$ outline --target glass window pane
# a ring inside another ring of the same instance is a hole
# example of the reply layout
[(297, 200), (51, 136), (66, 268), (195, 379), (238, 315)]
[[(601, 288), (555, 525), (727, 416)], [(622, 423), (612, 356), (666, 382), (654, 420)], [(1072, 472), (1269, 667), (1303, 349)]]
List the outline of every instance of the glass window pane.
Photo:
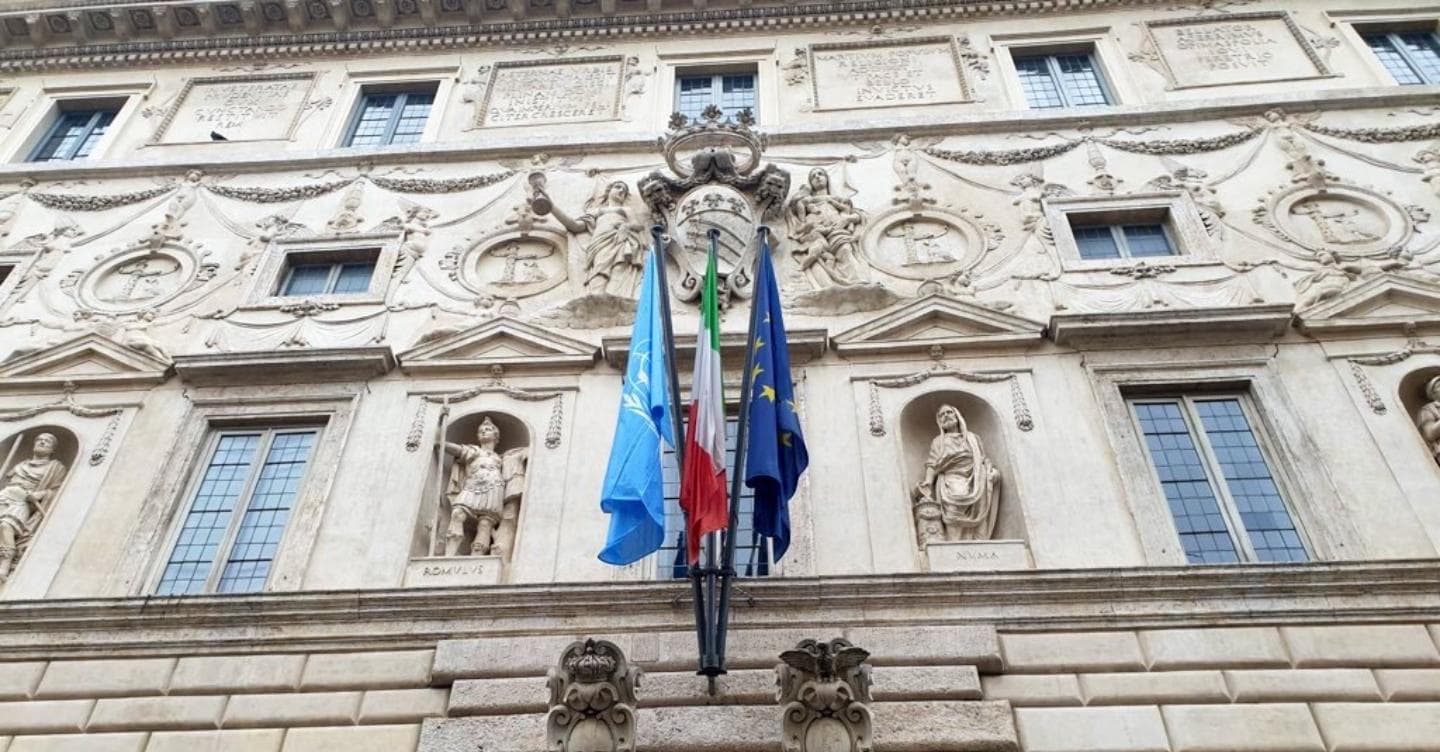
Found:
[(390, 144), (406, 144), (419, 142), (424, 131), (433, 103), (433, 94), (416, 92), (404, 94), (401, 110)]
[(1196, 401), (1195, 406), (1202, 425), (1243, 525), (1258, 559), (1267, 562), (1308, 561), (1308, 556), (1238, 399), (1227, 398)]
[(396, 105), (397, 95), (368, 95), (363, 98), (347, 146), (376, 146), (385, 144), (391, 118)]
[(1082, 259), (1090, 260), (1095, 259), (1116, 259), (1121, 258), (1121, 253), (1110, 226), (1078, 226), (1072, 228), (1079, 253)]
[(299, 296), (325, 294), (332, 268), (331, 264), (305, 264), (292, 267), (281, 290), (281, 296)]
[(1087, 53), (1077, 55), (1055, 55), (1056, 64), (1060, 72), (1060, 84), (1070, 106), (1104, 105), (1110, 104), (1092, 56)]
[(230, 523), (237, 501), (244, 488), (261, 434), (221, 435), (196, 488), (192, 501), (157, 589), (158, 595), (178, 595), (198, 593), (202, 591)]
[(1377, 58), (1400, 85), (1415, 85), (1425, 83), (1397, 48), (1390, 35), (1385, 33), (1365, 34), (1365, 40)]
[(1436, 34), (1429, 32), (1407, 32), (1396, 35), (1400, 43), (1409, 54), (1410, 60), (1425, 83), (1440, 83), (1440, 47), (1437, 43)]
[(1157, 474), (1188, 561), (1193, 564), (1210, 563), (1237, 563), (1240, 559), (1204, 463), (1190, 431), (1179, 401), (1148, 401), (1133, 403), (1149, 456)]
[(1057, 85), (1050, 72), (1047, 56), (1034, 56), (1016, 57), (1014, 61), (1028, 108), (1036, 109), (1063, 108), (1065, 103), (1061, 96)]
[[(663, 485), (665, 505), (666, 542), (657, 553), (657, 578), (662, 579), (689, 577), (686, 562), (684, 516), (678, 502), (680, 483), (680, 474), (673, 451), (666, 445), (662, 459)], [(742, 484), (739, 505), (739, 518), (736, 531), (735, 570), (740, 577), (769, 576), (770, 560), (768, 538), (754, 534), (753, 526), (753, 490)], [(735, 462), (737, 417), (726, 416), (726, 467), (732, 474)]]
[(677, 96), (675, 106), (675, 111), (685, 115), (693, 120), (700, 118), (702, 111), (715, 100), (714, 85), (715, 75), (705, 75), (682, 76), (677, 79)]
[(1133, 257), (1145, 257), (1168, 256), (1174, 255), (1174, 250), (1162, 225), (1155, 224), (1129, 225), (1123, 226), (1122, 231), (1125, 237), (1128, 254)]
[(61, 112), (51, 130), (32, 156), (30, 161), (63, 161), (88, 157), (113, 121), (115, 111), (83, 110)]
[(735, 74), (722, 76), (721, 95), (719, 105), (727, 118), (734, 118), (740, 111), (749, 108), (754, 114), (757, 110), (756, 97), (756, 78), (754, 74)]
[(255, 592), (263, 589), (303, 476), (316, 433), (314, 430), (280, 433), (274, 435), (217, 586), (217, 592)]
[(368, 291), (374, 268), (374, 263), (365, 262), (363, 263), (350, 263), (342, 265), (336, 278), (333, 292), (337, 294), (353, 294), (364, 293)]

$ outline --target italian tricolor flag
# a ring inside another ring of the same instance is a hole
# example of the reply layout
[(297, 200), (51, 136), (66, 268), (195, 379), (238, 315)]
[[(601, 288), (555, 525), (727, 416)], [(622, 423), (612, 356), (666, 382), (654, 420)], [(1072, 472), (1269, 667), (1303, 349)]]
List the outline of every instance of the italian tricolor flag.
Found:
[(701, 540), (706, 534), (725, 529), (728, 525), (725, 456), (725, 425), (718, 320), (717, 275), (715, 255), (711, 253), (708, 261), (701, 302), (701, 323), (697, 341), (689, 419), (686, 435), (679, 503), (686, 514), (689, 562), (693, 565), (698, 562)]

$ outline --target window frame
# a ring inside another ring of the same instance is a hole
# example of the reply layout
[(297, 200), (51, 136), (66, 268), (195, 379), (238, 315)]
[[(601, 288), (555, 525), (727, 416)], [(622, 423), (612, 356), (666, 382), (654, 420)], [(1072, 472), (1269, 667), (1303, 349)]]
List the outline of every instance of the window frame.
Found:
[[(392, 282), (402, 236), (393, 231), (312, 237), (287, 237), (274, 239), (266, 249), (260, 261), (244, 309), (272, 309), (306, 300), (344, 305), (359, 304), (384, 304)], [(344, 264), (362, 259), (374, 264), (368, 288), (364, 293), (330, 293), (302, 295), (281, 294), (294, 266), (316, 263)]]
[[(276, 569), (275, 565), (292, 532), (291, 520), (307, 485), (315, 474), (315, 460), (324, 438), (325, 421), (314, 421), (225, 424), (210, 424), (203, 448), (191, 460), (177, 511), (168, 534), (163, 556), (158, 557), (154, 575), (145, 592), (157, 597), (173, 597), (227, 595), (268, 592)], [(244, 517), (254, 502), (254, 491), (276, 435), (286, 433), (313, 432), (315, 438), (306, 459), (306, 465), (291, 503), (290, 516), (277, 546), (277, 554), (270, 561), (265, 584), (261, 589), (222, 593), (216, 590), (234, 548)], [(243, 488), (238, 496), (202, 589), (197, 593), (178, 593), (162, 594), (158, 592), (166, 571), (173, 559), (184, 524), (194, 507), (196, 494), (224, 436), (261, 433), (261, 440), (251, 461)]]
[[(1102, 64), (1097, 50), (1093, 46), (1087, 49), (1081, 48), (1074, 49), (1020, 48), (1011, 50), (1011, 63), (1015, 73), (1017, 86), (1021, 81), (1019, 67), (1016, 63), (1017, 58), (1024, 59), (1043, 58), (1047, 72), (1062, 103), (1059, 107), (1035, 107), (1024, 94), (1024, 87), (1020, 85), (1022, 100), (1026, 110), (1041, 111), (1064, 111), (1085, 108), (1113, 106), (1118, 102), (1113, 90), (1107, 79), (1107, 73)], [(1080, 56), (1088, 57), (1096, 76), (1097, 85), (1106, 101), (1098, 104), (1075, 104), (1070, 101), (1071, 97), (1063, 83), (1062, 73), (1056, 60), (1060, 56)]]
[[(395, 146), (407, 147), (424, 142), (437, 111), (439, 82), (435, 80), (428, 85), (422, 82), (395, 84), (362, 85), (343, 137), (342, 148), (363, 149), (388, 148)], [(353, 142), (370, 99), (384, 96), (393, 96), (397, 98), (386, 124), (381, 144), (355, 146)], [(402, 118), (408, 97), (418, 94), (425, 94), (431, 97), (430, 109), (426, 116), (426, 121), (416, 142), (399, 144), (393, 142), (399, 123)]]
[[(457, 66), (431, 66), (412, 68), (383, 67), (366, 70), (359, 68), (364, 63), (358, 63), (345, 81), (343, 91), (336, 99), (347, 104), (328, 119), (325, 132), (315, 143), (344, 149), (385, 148), (397, 149), (412, 148), (436, 141), (447, 113), (447, 109), (453, 88), (463, 77), (463, 71)], [(375, 94), (434, 86), (434, 101), (424, 130), (417, 143), (383, 147), (348, 147), (353, 126), (361, 111), (361, 104), (367, 94)]]
[[(1125, 402), (1153, 481), (1160, 490), (1162, 503), (1168, 504), (1153, 455), (1147, 445), (1137, 409), (1138, 404), (1179, 403), (1188, 434), (1202, 461), (1208, 484), (1224, 519), (1227, 533), (1238, 558), (1237, 564), (1296, 563), (1292, 562), (1267, 562), (1260, 560), (1250, 539), (1252, 533), (1245, 525), (1238, 505), (1231, 492), (1222, 466), (1209, 437), (1205, 432), (1196, 405), (1200, 401), (1232, 399), (1238, 403), (1288, 515), (1307, 557), (1306, 563), (1316, 561), (1314, 548), (1305, 532), (1292, 500), (1293, 496), (1280, 473), (1272, 441), (1263, 429), (1247, 391), (1191, 389), (1135, 393), (1125, 395)], [(1206, 563), (1191, 564), (1187, 561), (1188, 566), (1212, 566)], [(1177, 542), (1181, 541), (1178, 527), (1175, 534)]]
[[(1087, 262), (1106, 261), (1143, 261), (1153, 259), (1170, 259), (1180, 255), (1179, 246), (1175, 241), (1168, 221), (1168, 214), (1158, 222), (1138, 221), (1106, 222), (1083, 224), (1076, 224), (1074, 213), (1067, 215), (1072, 236), (1077, 228), (1103, 228), (1108, 230), (1120, 255), (1116, 258), (1086, 258), (1080, 250), (1080, 242), (1076, 237), (1076, 248), (1082, 260)], [(1129, 227), (1158, 226), (1171, 253), (1163, 255), (1136, 256), (1130, 249), (1129, 239), (1124, 230)]]
[[(1440, 85), (1440, 77), (1430, 80), (1405, 46), (1398, 38), (1400, 34), (1421, 32), (1429, 35), (1440, 49), (1440, 34), (1433, 28), (1407, 27), (1390, 25), (1366, 29), (1356, 29), (1357, 33), (1364, 45), (1365, 50), (1390, 79), (1391, 84), (1399, 86), (1427, 86)], [(1421, 80), (1417, 83), (1410, 84), (1401, 82), (1395, 77), (1394, 73), (1375, 52), (1369, 41), (1369, 36), (1382, 35), (1386, 37), (1393, 49), (1414, 76)]]
[[(680, 112), (679, 107), (683, 80), (707, 77), (711, 79), (711, 98), (708, 104), (723, 108), (719, 100), (723, 95), (723, 82), (726, 75), (751, 75), (753, 79), (753, 102), (749, 108), (753, 117), (758, 121), (761, 113), (761, 77), (759, 63), (731, 63), (733, 64), (676, 66), (672, 90), (671, 113)], [(699, 117), (686, 115), (693, 121)]]
[[(304, 298), (317, 296), (335, 296), (368, 295), (375, 276), (375, 258), (362, 261), (358, 259), (317, 260), (299, 260), (297, 256), (312, 255), (319, 255), (324, 252), (300, 252), (287, 255), (284, 274), (280, 278), (276, 296), (290, 298)], [(297, 269), (308, 266), (323, 266), (328, 266), (327, 278), (324, 291), (319, 293), (290, 293), (286, 291)], [(371, 266), (366, 288), (365, 292), (338, 292), (334, 289), (345, 267), (363, 265)], [(374, 250), (376, 260), (380, 252), (378, 248)], [(369, 249), (357, 249), (357, 253), (363, 251)]]
[[(56, 162), (71, 162), (91, 158), (109, 133), (119, 115), (121, 107), (95, 107), (62, 108), (57, 111), (55, 119), (27, 156), (26, 162), (41, 164)], [(62, 158), (57, 159), (53, 156), (60, 152), (59, 148), (48, 157), (41, 158), (41, 153), (56, 137), (65, 123), (66, 117), (76, 113), (89, 113), (88, 122), (83, 126), (84, 134)], [(96, 129), (101, 127), (97, 121), (108, 114), (111, 119), (103, 126), (104, 130), (96, 140), (89, 153), (82, 157), (78, 155), (79, 149), (94, 137)]]
[[(1043, 209), (1064, 271), (1100, 270), (1143, 263), (1181, 267), (1211, 264), (1218, 262), (1214, 240), (1206, 229), (1198, 208), (1188, 192), (1172, 190), (1114, 196), (1074, 196), (1043, 199)], [(1082, 256), (1073, 229), (1077, 225), (1082, 226), (1160, 224), (1165, 231), (1173, 254), (1166, 256), (1127, 256), (1123, 254), (1118, 258), (1087, 259)]]
[(1105, 25), (1059, 32), (1030, 32), (994, 34), (990, 40), (998, 65), (998, 78), (1012, 109), (1046, 114), (1053, 117), (1065, 117), (1073, 114), (1088, 116), (1103, 105), (1095, 105), (1073, 108), (1033, 109), (1029, 107), (1014, 60), (1018, 56), (1088, 53), (1091, 57), (1108, 98), (1110, 108), (1144, 100), (1129, 77), (1129, 67), (1123, 64), (1128, 53), (1115, 37), (1113, 29)]

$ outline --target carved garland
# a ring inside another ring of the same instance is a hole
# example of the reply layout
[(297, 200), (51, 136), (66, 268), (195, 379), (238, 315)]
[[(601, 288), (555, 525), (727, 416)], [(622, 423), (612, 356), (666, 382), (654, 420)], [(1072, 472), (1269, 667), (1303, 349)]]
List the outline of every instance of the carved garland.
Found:
[(1184, 155), (1223, 150), (1248, 141), (1263, 133), (1263, 129), (1256, 128), (1210, 137), (1182, 139), (1132, 140), (1107, 137), (1085, 137), (1054, 144), (1016, 149), (988, 150), (953, 150), (929, 148), (921, 150), (927, 155), (948, 161), (972, 165), (1001, 166), (1041, 161), (1060, 156), (1085, 144), (1100, 144), (1125, 152), (1152, 155)]
[(950, 376), (972, 383), (996, 383), (1009, 381), (1012, 413), (1016, 426), (1022, 431), (1030, 431), (1035, 426), (1016, 373), (980, 373), (963, 371), (938, 363), (929, 370), (896, 377), (869, 378), (869, 429), (872, 436), (880, 437), (886, 435), (884, 412), (877, 387), (890, 389), (914, 386), (935, 377)]
[(1412, 337), (1400, 350), (1376, 355), (1351, 357), (1347, 359), (1352, 375), (1368, 406), (1377, 414), (1385, 414), (1387, 409), (1377, 389), (1361, 366), (1381, 366), (1399, 363), (1417, 354), (1440, 354), (1440, 347)]
[(73, 399), (76, 388), (74, 382), (67, 382), (64, 387), (65, 395), (63, 399), (37, 406), (14, 411), (0, 412), (0, 422), (10, 422), (27, 419), (52, 410), (63, 410), (77, 417), (88, 418), (111, 417), (90, 455), (88, 461), (91, 466), (102, 464), (106, 459), (120, 420), (123, 409), (118, 407), (106, 408), (92, 408), (80, 404)]
[(544, 443), (547, 448), (554, 449), (561, 446), (564, 421), (563, 392), (530, 390), (511, 386), (496, 376), (491, 382), (485, 385), (445, 395), (423, 395), (406, 437), (405, 448), (407, 452), (416, 452), (421, 445), (429, 404), (454, 404), (466, 401), (483, 393), (500, 393), (520, 401), (535, 402), (554, 400), (545, 435)]
[(27, 197), (43, 207), (55, 210), (89, 212), (102, 211), (143, 202), (160, 196), (175, 190), (173, 185), (138, 191), (106, 195), (90, 195), (35, 192), (27, 193)]
[(1311, 132), (1358, 142), (1375, 144), (1433, 140), (1440, 137), (1440, 123), (1433, 123), (1385, 128), (1347, 128), (1308, 123), (1301, 123), (1300, 127)]

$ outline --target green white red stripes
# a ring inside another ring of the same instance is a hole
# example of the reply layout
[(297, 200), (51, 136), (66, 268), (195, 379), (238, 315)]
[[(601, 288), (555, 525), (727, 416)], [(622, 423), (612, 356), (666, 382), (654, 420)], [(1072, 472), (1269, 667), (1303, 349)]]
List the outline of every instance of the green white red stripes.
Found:
[(726, 430), (720, 357), (716, 261), (713, 252), (708, 261), (701, 301), (701, 322), (697, 340), (694, 372), (681, 482), (680, 504), (686, 515), (689, 563), (698, 563), (701, 539), (708, 533), (724, 530), (729, 522), (725, 461)]

